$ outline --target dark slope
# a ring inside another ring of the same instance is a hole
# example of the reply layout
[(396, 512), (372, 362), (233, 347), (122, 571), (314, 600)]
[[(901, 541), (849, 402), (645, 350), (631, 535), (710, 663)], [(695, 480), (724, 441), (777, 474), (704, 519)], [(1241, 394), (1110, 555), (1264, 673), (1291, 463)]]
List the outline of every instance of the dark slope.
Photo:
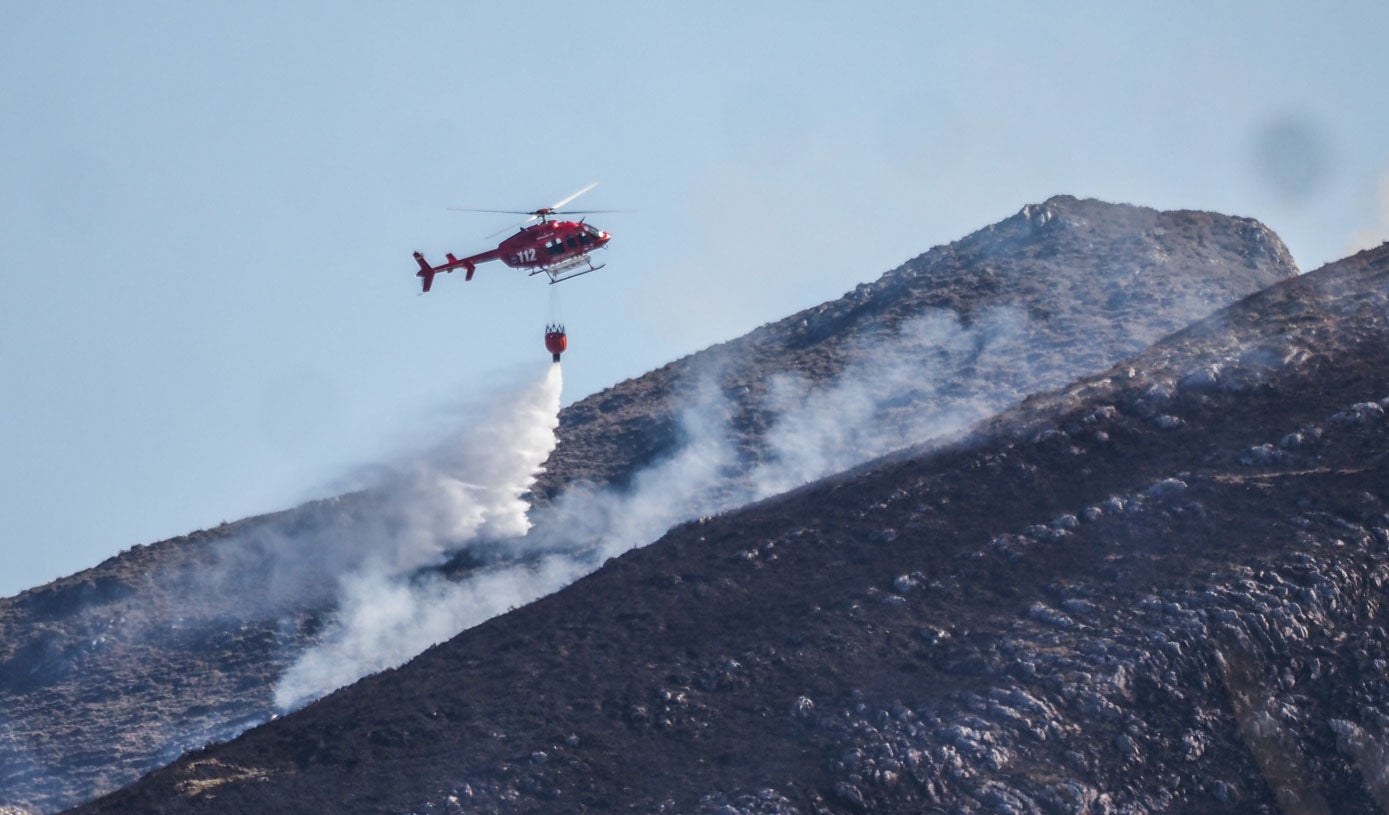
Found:
[(1173, 337), (1111, 371), (1019, 406), (949, 449), (897, 455), (779, 498), (678, 529), (561, 592), (473, 629), (396, 670), (372, 677), (233, 742), (197, 753), (79, 812), (857, 812), (1379, 812), (1389, 801), (1381, 771), (1389, 734), (1389, 643), (1383, 599), (1389, 569), (1389, 245), (1273, 287)]
[[(747, 465), (768, 459), (762, 440), (775, 412), (767, 403), (768, 384), (787, 371), (822, 383), (890, 345), (931, 387), (890, 394), (891, 413), (870, 417), (883, 434), (855, 446), (850, 464), (918, 438), (910, 421), (935, 414), (920, 405), (962, 405), (981, 417), (1034, 391), (1104, 368), (1190, 320), (1297, 271), (1276, 236), (1255, 221), (1206, 213), (1161, 211), (1062, 197), (1037, 205), (951, 245), (937, 248), (845, 296), (580, 401), (561, 413), (561, 440), (536, 491), (545, 498), (578, 481), (625, 483), (643, 465), (667, 453), (678, 440), (677, 419), (688, 386), (711, 370), (734, 406)], [(131, 550), (88, 571), (0, 602), (0, 801), (52, 812), (117, 787), (195, 747), (229, 737), (273, 714), (271, 688), (285, 668), (315, 638), (332, 609), (337, 575), (312, 568), (319, 560), (308, 541), (327, 537), (304, 533), (371, 523), (376, 511), (370, 496), (353, 496)], [(302, 547), (306, 569), (286, 575), (278, 551)], [(935, 342), (939, 334), (906, 330), (933, 316), (946, 326), (948, 342)], [(452, 566), (460, 571), (486, 564), (485, 554), (468, 550)]]

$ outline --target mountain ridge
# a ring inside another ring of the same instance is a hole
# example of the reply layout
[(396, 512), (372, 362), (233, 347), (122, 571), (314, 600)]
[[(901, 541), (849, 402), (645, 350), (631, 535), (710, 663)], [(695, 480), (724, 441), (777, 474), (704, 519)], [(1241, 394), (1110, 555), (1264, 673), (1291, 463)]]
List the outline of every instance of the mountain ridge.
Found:
[[(578, 482), (631, 488), (631, 475), (677, 451), (681, 438), (677, 389), (709, 368), (731, 415), (741, 480), (783, 453), (767, 444), (778, 415), (768, 401), (775, 372), (790, 371), (807, 382), (807, 401), (825, 401), (818, 384), (833, 381), (886, 342), (893, 342), (893, 365), (932, 365), (934, 390), (894, 392), (868, 418), (895, 429), (881, 437), (850, 439), (853, 456), (878, 446), (888, 451), (915, 428), (911, 423), (923, 399), (955, 400), (963, 416), (980, 414), (1082, 369), (1103, 367), (1201, 312), (1298, 271), (1276, 237), (1254, 221), (1204, 213), (1169, 213), (1060, 196), (947, 246), (937, 248), (843, 297), (751, 332), (748, 353), (732, 353), (739, 341), (725, 343), (579, 401), (561, 413), (558, 444), (532, 494), (540, 509)], [(267, 695), (273, 682), (332, 618), (335, 582), (331, 573), (308, 575), (313, 581), (277, 587), (258, 572), (276, 560), (253, 548), (244, 562), (253, 567), (236, 584), (206, 587), (196, 575), (263, 529), (276, 534), (255, 546), (303, 545), (301, 532), (348, 527), (372, 511), (371, 498), (351, 495), (134, 549), (85, 572), (0, 602), (0, 687), (8, 720), (0, 722), (11, 750), (0, 757), (0, 782), (22, 803), (51, 810), (128, 780), (194, 746), (225, 739), (276, 712)], [(493, 565), (491, 552), (471, 550), (444, 570), (462, 577)], [(276, 592), (268, 612), (250, 618), (237, 606), (240, 595), (262, 595), (271, 587)], [(983, 371), (998, 373), (992, 394), (982, 407), (970, 387)], [(125, 746), (110, 755), (88, 741), (104, 732), (123, 732)], [(1009, 354), (1030, 344), (1027, 371), (1008, 369)], [(1085, 339), (1078, 353), (1045, 352)], [(930, 330), (903, 338), (902, 326), (921, 326)], [(192, 605), (183, 585), (216, 589), (198, 592)], [(811, 469), (791, 471), (785, 483), (792, 485)], [(837, 464), (833, 459), (815, 465), (822, 476)], [(1178, 300), (1187, 282), (1191, 302)]]
[[(565, 479), (625, 484), (631, 472), (668, 451), (677, 433), (672, 420), (626, 415), (635, 389), (642, 386), (642, 402), (668, 401), (675, 380), (694, 378), (690, 370), (708, 358), (724, 355), (747, 359), (750, 371), (764, 366), (793, 368), (814, 381), (829, 379), (841, 371), (850, 350), (838, 337), (889, 333), (910, 316), (937, 309), (959, 315), (966, 328), (992, 307), (1021, 302), (1038, 313), (1040, 327), (1056, 314), (1068, 314), (1071, 323), (1055, 330), (1064, 341), (1087, 339), (1090, 346), (1077, 350), (1074, 368), (1106, 367), (1105, 362), (1136, 352), (1165, 334), (1230, 301), (1230, 292), (1250, 293), (1280, 278), (1298, 274), (1297, 266), (1277, 236), (1255, 220), (1188, 210), (1168, 212), (1059, 194), (947, 245), (935, 247), (832, 301), (806, 309), (571, 404), (561, 419), (560, 443), (534, 491), (541, 500), (553, 498), (562, 483), (551, 471), (566, 473)], [(718, 377), (724, 390), (749, 389), (735, 398), (738, 421), (755, 431), (768, 423), (756, 403), (765, 396), (765, 383), (736, 371)], [(1085, 287), (1059, 292), (1057, 283), (1067, 277), (1054, 261), (1062, 256), (1083, 263)], [(1269, 277), (1263, 266), (1281, 271)], [(585, 462), (612, 462), (607, 468)], [(1214, 265), (1221, 275), (1207, 276)]]
[[(475, 627), (400, 668), (370, 677), (273, 724), (200, 752), (78, 812), (153, 810), (169, 812), (292, 811), (329, 802), (338, 811), (491, 812), (646, 810), (695, 813), (904, 812), (961, 807), (986, 811), (1144, 811), (1277, 812), (1298, 801), (1305, 811), (1376, 812), (1387, 791), (1374, 766), (1389, 736), (1389, 642), (1377, 593), (1389, 582), (1389, 249), (1384, 246), (1249, 297), (1113, 368), (1010, 409), (953, 445), (891, 455), (835, 477), (718, 517), (688, 522), (557, 593)], [(1271, 337), (1283, 342), (1284, 355), (1266, 354)]]

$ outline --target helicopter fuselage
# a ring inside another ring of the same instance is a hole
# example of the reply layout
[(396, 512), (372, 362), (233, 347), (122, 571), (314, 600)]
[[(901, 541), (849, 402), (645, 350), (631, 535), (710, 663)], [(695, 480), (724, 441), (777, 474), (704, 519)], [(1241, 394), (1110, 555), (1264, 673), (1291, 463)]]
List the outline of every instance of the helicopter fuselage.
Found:
[(554, 266), (571, 265), (572, 261), (606, 245), (611, 238), (608, 233), (581, 221), (546, 221), (522, 229), (517, 233), (503, 240), (496, 250), (496, 257), (509, 267), (531, 270), (542, 270)]
[(471, 280), (479, 263), (498, 259), (509, 267), (527, 270), (530, 275), (545, 273), (553, 284), (596, 270), (589, 255), (594, 250), (605, 247), (611, 238), (610, 234), (580, 220), (556, 220), (555, 216), (619, 211), (615, 210), (561, 210), (563, 206), (596, 186), (595, 182), (551, 206), (531, 211), (501, 210), (463, 210), (475, 212), (522, 214), (540, 222), (519, 228), (517, 233), (506, 238), (495, 248), (460, 259), (451, 253), (447, 254), (445, 264), (431, 265), (418, 250), (414, 255), (424, 292), (430, 291), (435, 275), (464, 268), (466, 280)]

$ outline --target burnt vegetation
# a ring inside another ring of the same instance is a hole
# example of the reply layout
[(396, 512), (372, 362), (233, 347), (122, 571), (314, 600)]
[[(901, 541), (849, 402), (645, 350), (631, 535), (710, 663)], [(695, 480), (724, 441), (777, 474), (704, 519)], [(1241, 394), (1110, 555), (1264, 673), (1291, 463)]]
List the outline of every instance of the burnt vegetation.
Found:
[[(1277, 238), (1255, 222), (1201, 213), (1164, 213), (1061, 197), (914, 260), (846, 296), (579, 402), (561, 415), (560, 442), (533, 497), (542, 504), (573, 483), (619, 484), (681, 442), (676, 416), (684, 383), (712, 358), (718, 387), (735, 405), (734, 427), (748, 468), (769, 456), (762, 435), (773, 423), (765, 382), (783, 368), (813, 381), (834, 381), (880, 339), (927, 313), (945, 310), (967, 331), (1004, 307), (1027, 314), (1002, 348), (1026, 357), (1004, 380), (968, 349), (941, 362), (956, 378), (886, 406), (890, 418), (927, 410), (989, 370), (993, 416), (962, 433), (913, 445), (767, 500), (681, 525), (559, 592), (468, 630), (414, 659), (224, 743), (196, 749), (270, 716), (269, 685), (331, 607), (321, 592), (259, 620), (236, 619), (232, 602), (200, 610), (159, 608), (160, 574), (195, 563), (231, 536), (225, 529), (132, 551), (91, 571), (0, 604), (2, 740), (0, 801), (49, 812), (132, 781), (137, 772), (174, 762), (77, 812), (468, 812), (635, 811), (705, 813), (1287, 811), (1377, 813), (1389, 800), (1381, 775), (1389, 717), (1383, 591), (1389, 576), (1389, 249), (1366, 252), (1299, 278)], [(369, 511), (369, 495), (299, 511), (307, 524)], [(134, 641), (120, 617), (140, 610), (158, 635)], [(452, 567), (463, 576), (495, 555), (471, 552)], [(158, 741), (193, 720), (209, 722), (206, 732)]]

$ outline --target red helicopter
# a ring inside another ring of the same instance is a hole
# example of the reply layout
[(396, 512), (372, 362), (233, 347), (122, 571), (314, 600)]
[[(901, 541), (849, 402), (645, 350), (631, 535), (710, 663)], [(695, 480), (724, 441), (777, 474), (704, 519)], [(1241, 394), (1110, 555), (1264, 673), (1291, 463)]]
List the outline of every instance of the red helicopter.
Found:
[[(545, 273), (552, 284), (601, 269), (602, 265), (594, 266), (590, 257), (592, 251), (605, 247), (611, 238), (610, 234), (580, 220), (550, 220), (556, 215), (583, 215), (621, 210), (595, 210), (561, 211), (562, 207), (597, 186), (596, 181), (554, 205), (531, 211), (464, 209), (460, 211), (517, 214), (530, 216), (519, 228), (518, 232), (503, 240), (496, 248), (460, 259), (451, 253), (446, 254), (447, 262), (436, 266), (430, 265), (419, 251), (413, 255), (420, 268), (416, 275), (422, 279), (424, 293), (430, 291), (435, 274), (461, 268), (466, 270), (466, 280), (472, 279), (478, 263), (499, 259), (508, 266), (527, 270), (530, 275)], [(540, 223), (525, 226), (535, 219)]]

